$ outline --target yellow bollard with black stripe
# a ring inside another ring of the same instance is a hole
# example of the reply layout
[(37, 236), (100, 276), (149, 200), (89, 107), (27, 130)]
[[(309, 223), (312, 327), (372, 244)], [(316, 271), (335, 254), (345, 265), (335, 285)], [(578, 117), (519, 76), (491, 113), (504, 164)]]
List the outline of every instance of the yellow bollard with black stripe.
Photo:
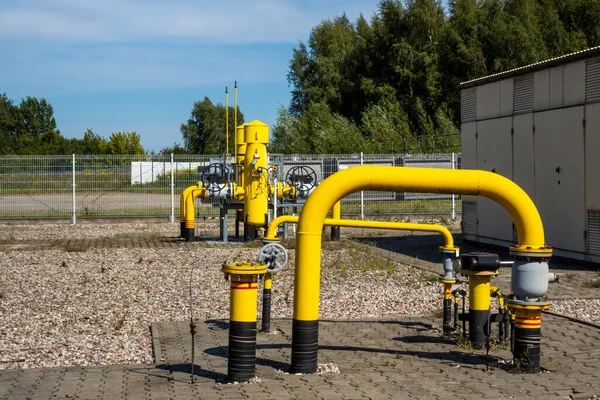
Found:
[(548, 301), (543, 304), (537, 304), (532, 304), (528, 305), (516, 304), (511, 305), (515, 312), (514, 321), (513, 348), (513, 353), (515, 366), (520, 372), (535, 373), (540, 371), (541, 347), (541, 314), (542, 310), (548, 310), (550, 305)]
[(244, 262), (226, 262), (222, 264), (222, 270), (226, 279), (230, 279), (230, 314), (228, 358), (228, 378), (233, 381), (243, 382), (255, 377), (256, 353), (257, 299), (258, 281), (267, 271), (266, 264)]
[(267, 272), (264, 277), (263, 300), (262, 322), (261, 327), (261, 331), (266, 333), (270, 333), (270, 322), (271, 308), (272, 286), (273, 274)]

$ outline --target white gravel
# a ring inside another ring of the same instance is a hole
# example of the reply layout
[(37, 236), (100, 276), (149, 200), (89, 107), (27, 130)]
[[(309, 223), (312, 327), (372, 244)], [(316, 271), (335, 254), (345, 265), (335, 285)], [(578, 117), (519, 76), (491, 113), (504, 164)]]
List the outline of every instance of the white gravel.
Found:
[[(12, 251), (0, 253), (0, 369), (138, 363), (152, 363), (149, 327), (151, 322), (182, 320), (189, 317), (189, 279), (191, 267), (199, 263), (203, 266), (194, 273), (195, 317), (199, 319), (228, 318), (229, 289), (220, 270), (220, 262), (246, 259), (254, 261), (258, 252), (257, 247), (201, 247), (193, 246), (171, 249), (93, 249), (83, 252), (67, 252), (62, 250)], [(384, 262), (385, 271), (354, 269), (359, 250), (355, 249), (323, 250), (323, 260), (320, 315), (322, 319), (375, 317), (389, 315), (427, 314), (438, 310), (441, 296), (441, 286), (423, 281), (430, 273), (400, 265)], [(0, 227), (4, 237), (35, 240), (41, 238), (92, 238), (140, 232), (176, 235), (179, 225), (153, 225), (48, 225)], [(273, 317), (292, 317), (294, 251), (290, 250), (288, 269), (275, 277), (273, 288)]]
[[(189, 318), (189, 279), (191, 267), (197, 264), (203, 265), (194, 274), (194, 314), (197, 319), (228, 318), (229, 302), (229, 289), (219, 268), (222, 261), (255, 260), (259, 249), (255, 247), (218, 246), (209, 248), (191, 245), (164, 249), (93, 249), (83, 252), (67, 252), (62, 250), (12, 251), (0, 253), (0, 369), (142, 363), (153, 363), (149, 327), (152, 322), (179, 321)], [(378, 258), (350, 245), (334, 250), (322, 250), (320, 319), (353, 319), (394, 315), (420, 315), (440, 312), (442, 288), (437, 282), (430, 282), (431, 273)], [(0, 225), (0, 240), (34, 240), (44, 238), (99, 238), (138, 233), (175, 237), (179, 230), (179, 224), (112, 224), (108, 225), (40, 225), (33, 226)], [(290, 261), (287, 269), (274, 277), (272, 317), (292, 317), (294, 250), (290, 250)], [(600, 300), (553, 301), (552, 311), (600, 323)]]

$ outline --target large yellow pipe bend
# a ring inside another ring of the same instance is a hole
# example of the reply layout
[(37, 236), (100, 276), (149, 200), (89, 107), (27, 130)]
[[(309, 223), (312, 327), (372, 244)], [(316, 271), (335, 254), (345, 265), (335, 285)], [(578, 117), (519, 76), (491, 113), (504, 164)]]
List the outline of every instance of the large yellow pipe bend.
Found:
[[(440, 249), (454, 251), (456, 250), (451, 232), (446, 227), (435, 224), (423, 224), (396, 222), (389, 222), (371, 221), (328, 218), (324, 220), (323, 225), (328, 226), (352, 227), (361, 228), (385, 229), (396, 230), (420, 231), (440, 233), (444, 237), (445, 245)], [(283, 215), (272, 221), (267, 230), (265, 236), (261, 239), (268, 240), (278, 240), (275, 234), (279, 225), (286, 223), (298, 223), (299, 216)]]
[(379, 166), (356, 166), (336, 173), (322, 182), (308, 198), (302, 210), (298, 223), (296, 243), (296, 263), (294, 289), (294, 320), (318, 320), (320, 281), (320, 265), (322, 226), (328, 212), (336, 202), (350, 194), (361, 190), (440, 193), (484, 196), (497, 202), (509, 212), (516, 224), (519, 240), (519, 245), (511, 248), (511, 253), (548, 257), (552, 254), (551, 248), (545, 246), (543, 226), (540, 216), (533, 202), (519, 186), (505, 177), (491, 172), (475, 170), (448, 170), (433, 168), (422, 168)]
[(180, 212), (181, 222), (184, 222), (186, 213), (185, 211), (186, 209), (186, 200), (187, 196), (192, 190), (197, 189), (201, 186), (198, 182), (198, 185), (188, 187), (183, 191), (180, 200)]

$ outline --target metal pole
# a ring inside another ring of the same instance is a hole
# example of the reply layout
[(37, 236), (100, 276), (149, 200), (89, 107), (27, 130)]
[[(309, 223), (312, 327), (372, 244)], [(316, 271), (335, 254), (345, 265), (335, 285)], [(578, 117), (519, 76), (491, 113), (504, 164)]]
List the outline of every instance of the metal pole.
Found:
[(72, 157), (72, 224), (75, 225), (76, 223), (76, 179), (75, 162), (76, 164), (75, 158), (75, 154), (73, 154)]
[[(452, 194), (451, 201), (451, 214), (452, 220), (455, 220), (456, 218), (455, 199), (455, 194)], [(452, 169), (455, 169), (455, 165), (456, 161), (455, 157), (455, 153), (452, 153), (451, 158), (452, 165)]]
[[(360, 193), (360, 216), (361, 220), (364, 220), (364, 193), (362, 190)], [(360, 163), (362, 166), (364, 162), (363, 153), (362, 151), (360, 154)]]
[[(234, 155), (237, 155), (237, 102), (237, 81), (235, 81), (234, 84), (234, 151)], [(234, 159), (234, 163), (238, 162), (237, 161), (237, 159), (238, 158)], [(237, 166), (236, 168), (236, 176), (237, 174)], [(236, 177), (236, 183), (237, 181), (237, 175)]]
[(174, 160), (174, 156), (171, 152), (170, 167), (171, 191), (171, 213), (170, 222), (173, 223), (175, 222), (174, 209), (174, 179), (174, 164), (173, 166)]

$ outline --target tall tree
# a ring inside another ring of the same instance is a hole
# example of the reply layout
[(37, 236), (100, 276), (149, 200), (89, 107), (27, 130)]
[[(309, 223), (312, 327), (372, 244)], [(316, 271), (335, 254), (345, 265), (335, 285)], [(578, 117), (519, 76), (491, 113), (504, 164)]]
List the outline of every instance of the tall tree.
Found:
[(120, 132), (116, 133), (112, 133), (106, 145), (106, 154), (125, 155), (141, 155), (146, 153), (141, 143), (140, 136), (135, 132)]
[(16, 130), (16, 146), (20, 154), (60, 154), (64, 140), (57, 127), (53, 112), (53, 107), (43, 98), (40, 100), (34, 97), (27, 96), (21, 102), (18, 109), (18, 118)]
[(15, 139), (18, 116), (18, 109), (6, 95), (7, 94), (0, 94), (0, 154), (11, 154), (15, 152)]
[[(189, 153), (200, 154), (223, 154), (225, 151), (225, 129), (226, 125), (225, 120), (225, 106), (219, 103), (215, 105), (207, 96), (201, 101), (194, 103), (191, 115), (186, 124), (181, 125), (180, 130), (183, 136), (185, 147)], [(234, 135), (235, 131), (233, 109), (230, 109), (228, 114), (229, 146), (229, 153), (233, 152)], [(244, 123), (244, 117), (238, 106), (237, 114), (239, 126)]]

